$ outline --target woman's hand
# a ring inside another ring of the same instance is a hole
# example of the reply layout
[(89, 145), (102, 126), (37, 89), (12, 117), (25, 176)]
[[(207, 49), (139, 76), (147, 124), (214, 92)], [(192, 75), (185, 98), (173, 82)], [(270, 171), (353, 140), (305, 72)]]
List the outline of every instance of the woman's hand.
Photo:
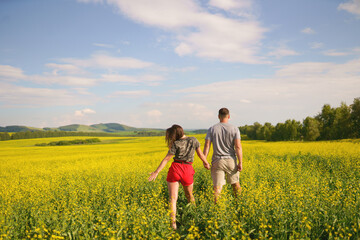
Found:
[(210, 168), (210, 164), (206, 161), (207, 162), (203, 162), (203, 166), (207, 169), (209, 170)]
[(154, 172), (150, 173), (150, 177), (149, 175), (148, 181), (152, 181), (155, 180), (160, 171), (165, 167), (167, 163), (174, 155), (173, 155), (169, 153), (168, 153), (162, 161), (158, 167)]
[(210, 169), (210, 165), (206, 159), (205, 155), (203, 153), (200, 148), (199, 146), (196, 150), (198, 157), (203, 161), (203, 165), (206, 169)]
[(155, 180), (158, 174), (156, 171), (149, 174), (151, 175), (149, 176), (148, 181), (152, 181)]

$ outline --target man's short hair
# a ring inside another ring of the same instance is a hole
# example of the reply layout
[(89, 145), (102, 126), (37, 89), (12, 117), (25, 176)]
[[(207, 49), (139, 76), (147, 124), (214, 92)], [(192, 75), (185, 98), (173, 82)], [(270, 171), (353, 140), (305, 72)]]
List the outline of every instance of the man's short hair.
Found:
[(225, 116), (229, 115), (229, 110), (226, 108), (221, 108), (219, 111), (219, 117), (222, 118), (227, 117)]

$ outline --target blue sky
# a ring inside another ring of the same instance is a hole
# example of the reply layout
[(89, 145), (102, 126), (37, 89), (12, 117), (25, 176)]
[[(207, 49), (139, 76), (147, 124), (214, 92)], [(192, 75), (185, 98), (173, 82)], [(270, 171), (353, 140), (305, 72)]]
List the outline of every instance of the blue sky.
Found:
[(21, 125), (40, 127), (54, 127), (70, 124), (90, 124), (115, 122), (137, 127), (154, 127), (165, 128), (177, 123), (188, 129), (206, 128), (217, 122), (217, 110), (222, 107), (228, 107), (231, 114), (231, 122), (235, 125), (270, 122), (274, 124), (290, 119), (302, 121), (305, 117), (316, 115), (325, 103), (337, 107), (342, 101), (350, 105), (355, 97), (360, 97), (360, 0), (316, 0), (289, 1), (227, 0), (63, 0), (11, 1), (0, 1), (0, 126)]

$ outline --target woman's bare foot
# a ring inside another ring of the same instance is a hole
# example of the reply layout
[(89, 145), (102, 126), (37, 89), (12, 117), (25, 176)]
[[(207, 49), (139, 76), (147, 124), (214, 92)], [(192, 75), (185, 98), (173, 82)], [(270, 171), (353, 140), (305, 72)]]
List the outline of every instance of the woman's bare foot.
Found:
[(177, 230), (177, 226), (176, 221), (175, 221), (171, 223), (171, 228), (172, 226), (173, 230)]

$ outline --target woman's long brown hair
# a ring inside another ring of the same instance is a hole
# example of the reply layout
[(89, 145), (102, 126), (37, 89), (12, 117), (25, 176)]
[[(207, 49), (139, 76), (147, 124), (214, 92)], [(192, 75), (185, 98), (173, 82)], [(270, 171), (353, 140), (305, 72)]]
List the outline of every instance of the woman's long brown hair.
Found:
[(180, 138), (184, 136), (184, 132), (182, 127), (178, 125), (175, 124), (170, 127), (171, 128), (166, 129), (166, 133), (165, 140), (169, 148), (171, 148), (171, 147), (175, 141), (180, 139)]

